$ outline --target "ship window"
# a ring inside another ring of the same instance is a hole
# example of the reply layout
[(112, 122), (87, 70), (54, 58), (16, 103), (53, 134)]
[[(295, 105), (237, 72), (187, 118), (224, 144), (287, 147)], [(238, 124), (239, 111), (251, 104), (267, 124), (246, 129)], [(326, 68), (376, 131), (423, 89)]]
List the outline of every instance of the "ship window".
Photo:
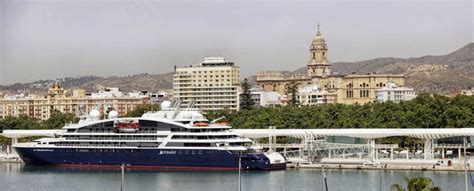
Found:
[(114, 122), (112, 121), (107, 121), (109, 122), (104, 122), (104, 127), (113, 127), (114, 126)]
[(158, 122), (154, 121), (146, 120), (139, 120), (139, 126), (142, 127), (156, 127), (158, 126)]

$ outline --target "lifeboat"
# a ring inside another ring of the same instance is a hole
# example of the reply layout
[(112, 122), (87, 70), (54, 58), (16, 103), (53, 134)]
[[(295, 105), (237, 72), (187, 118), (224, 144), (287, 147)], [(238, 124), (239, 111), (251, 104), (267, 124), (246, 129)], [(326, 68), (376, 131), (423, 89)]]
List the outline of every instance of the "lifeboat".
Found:
[(204, 127), (210, 125), (206, 122), (196, 122), (192, 124), (195, 126), (200, 127)]
[(130, 121), (126, 121), (128, 122), (118, 122), (116, 123), (116, 127), (119, 132), (127, 132), (125, 133), (135, 132), (139, 130), (139, 126), (138, 122)]

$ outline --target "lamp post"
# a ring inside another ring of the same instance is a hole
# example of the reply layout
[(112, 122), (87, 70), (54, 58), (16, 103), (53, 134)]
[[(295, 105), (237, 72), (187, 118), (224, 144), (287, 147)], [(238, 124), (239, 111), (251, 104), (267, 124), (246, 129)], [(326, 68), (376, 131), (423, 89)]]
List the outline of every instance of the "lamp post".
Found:
[(467, 137), (464, 137), (463, 139), (464, 155), (464, 161), (465, 177), (465, 191), (469, 191), (468, 182), (468, 164), (467, 159), (468, 161), (467, 156)]
[(239, 163), (238, 176), (238, 191), (241, 191), (241, 165), (242, 151), (240, 151), (239, 159)]

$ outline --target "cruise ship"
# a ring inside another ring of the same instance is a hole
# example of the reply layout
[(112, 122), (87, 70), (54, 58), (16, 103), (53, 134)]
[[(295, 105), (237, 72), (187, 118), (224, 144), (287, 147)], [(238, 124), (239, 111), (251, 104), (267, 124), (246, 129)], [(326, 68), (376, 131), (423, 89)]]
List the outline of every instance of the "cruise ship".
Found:
[(257, 151), (252, 148), (253, 143), (250, 139), (242, 137), (232, 131), (229, 125), (215, 121), (208, 121), (201, 113), (199, 109), (191, 107), (181, 108), (181, 100), (174, 100), (170, 102), (162, 102), (160, 111), (148, 111), (140, 117), (128, 118), (119, 118), (116, 111), (109, 112), (107, 119), (101, 119), (100, 111), (92, 110), (87, 117), (83, 117), (77, 124), (68, 124), (55, 134), (55, 138), (42, 138), (32, 142), (15, 144), (14, 148), (25, 163), (33, 165), (96, 167), (102, 168), (123, 166), (127, 168), (146, 169), (183, 169), (206, 170), (235, 170), (239, 169), (258, 170), (274, 170), (286, 168), (286, 162), (284, 157), (278, 153)]

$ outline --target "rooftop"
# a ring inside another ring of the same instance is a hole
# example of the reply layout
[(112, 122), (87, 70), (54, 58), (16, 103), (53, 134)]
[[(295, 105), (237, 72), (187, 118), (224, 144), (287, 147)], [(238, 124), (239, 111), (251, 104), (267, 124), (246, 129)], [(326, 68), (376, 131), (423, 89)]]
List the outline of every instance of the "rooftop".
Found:
[(205, 67), (220, 66), (234, 66), (234, 64), (233, 62), (229, 62), (223, 57), (205, 57), (204, 61), (199, 65)]

